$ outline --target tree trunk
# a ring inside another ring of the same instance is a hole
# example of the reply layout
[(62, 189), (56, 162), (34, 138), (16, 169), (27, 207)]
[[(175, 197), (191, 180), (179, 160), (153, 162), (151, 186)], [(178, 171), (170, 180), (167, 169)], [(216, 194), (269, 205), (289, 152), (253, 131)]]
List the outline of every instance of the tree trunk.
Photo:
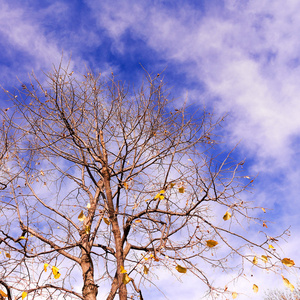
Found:
[(97, 295), (98, 291), (98, 286), (95, 284), (94, 279), (94, 270), (92, 261), (90, 256), (84, 249), (82, 250), (81, 265), (82, 270), (84, 285), (83, 284), (82, 294), (85, 300), (96, 300)]
[(127, 300), (127, 290), (126, 286), (123, 282), (123, 278), (124, 274), (121, 271), (121, 266), (125, 267), (124, 266), (123, 248), (122, 243), (120, 227), (119, 226), (116, 212), (117, 208), (115, 208), (113, 202), (111, 189), (110, 184), (110, 176), (109, 172), (107, 168), (103, 168), (103, 174), (104, 184), (106, 195), (109, 213), (109, 218), (111, 222), (112, 226), (112, 230), (115, 242), (115, 246), (117, 265), (116, 277), (117, 281), (117, 288), (113, 287), (116, 285), (116, 280), (114, 280), (111, 291), (115, 289), (115, 292), (110, 293), (109, 297), (113, 299), (118, 288), (119, 292), (119, 300)]

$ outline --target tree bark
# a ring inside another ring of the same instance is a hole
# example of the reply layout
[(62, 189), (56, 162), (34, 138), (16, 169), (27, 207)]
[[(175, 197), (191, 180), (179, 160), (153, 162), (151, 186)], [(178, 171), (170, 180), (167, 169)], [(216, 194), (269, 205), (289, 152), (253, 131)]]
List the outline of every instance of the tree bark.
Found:
[(81, 265), (82, 270), (84, 285), (83, 283), (82, 293), (85, 300), (96, 300), (97, 295), (98, 291), (98, 286), (95, 284), (94, 279), (94, 272), (93, 263), (89, 253), (87, 253), (84, 249), (82, 250)]
[[(121, 266), (125, 267), (124, 266), (123, 248), (120, 228), (118, 222), (116, 210), (118, 209), (114, 207), (112, 196), (112, 193), (110, 185), (110, 176), (109, 171), (105, 166), (103, 169), (103, 174), (104, 184), (106, 195), (109, 213), (109, 218), (111, 222), (112, 226), (112, 230), (115, 242), (115, 254), (117, 262), (117, 269), (115, 278), (118, 279), (113, 281), (112, 290), (116, 290), (115, 286), (117, 283), (117, 289), (119, 289), (119, 300), (127, 300), (127, 290), (126, 286), (123, 282), (123, 278), (124, 274), (121, 271)], [(115, 293), (110, 293), (108, 300), (109, 299), (114, 299)]]

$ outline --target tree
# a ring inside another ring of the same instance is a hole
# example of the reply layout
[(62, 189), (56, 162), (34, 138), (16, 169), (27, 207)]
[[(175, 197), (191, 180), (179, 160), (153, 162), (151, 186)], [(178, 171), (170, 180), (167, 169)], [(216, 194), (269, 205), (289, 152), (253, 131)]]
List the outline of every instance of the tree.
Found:
[(266, 300), (299, 300), (300, 298), (300, 292), (299, 285), (298, 285), (293, 292), (289, 291), (285, 291), (277, 289), (273, 290), (269, 290), (266, 294), (264, 298)]
[[(205, 273), (205, 265), (226, 270), (242, 269), (244, 262), (248, 261), (261, 268), (271, 268), (281, 262), (279, 256), (267, 246), (272, 238), (266, 236), (259, 244), (238, 232), (238, 224), (245, 221), (260, 220), (247, 213), (255, 208), (251, 203), (241, 199), (242, 194), (253, 181), (241, 173), (244, 161), (235, 162), (230, 154), (217, 153), (215, 131), (223, 119), (215, 120), (210, 113), (184, 107), (174, 109), (160, 75), (154, 76), (147, 74), (144, 82), (137, 91), (117, 80), (114, 75), (106, 79), (89, 71), (82, 77), (60, 67), (47, 74), (47, 78), (43, 84), (34, 76), (14, 94), (7, 92), (13, 104), (9, 110), (2, 111), (3, 133), (9, 133), (10, 147), (2, 174), (10, 182), (2, 194), (2, 210), (0, 247), (5, 257), (0, 264), (1, 272), (2, 296), (22, 298), (28, 296), (51, 299), (69, 298), (92, 300), (96, 299), (99, 287), (109, 285), (107, 300), (115, 299), (117, 295), (122, 300), (132, 297), (143, 299), (143, 282), (152, 282), (151, 275), (162, 269), (182, 273), (191, 272), (207, 285), (210, 292), (230, 292), (226, 289), (214, 287)], [(78, 280), (78, 273), (82, 278), (82, 294), (73, 287)], [(235, 256), (240, 257), (243, 264), (231, 265)], [(266, 257), (258, 264), (256, 255), (259, 251)]]

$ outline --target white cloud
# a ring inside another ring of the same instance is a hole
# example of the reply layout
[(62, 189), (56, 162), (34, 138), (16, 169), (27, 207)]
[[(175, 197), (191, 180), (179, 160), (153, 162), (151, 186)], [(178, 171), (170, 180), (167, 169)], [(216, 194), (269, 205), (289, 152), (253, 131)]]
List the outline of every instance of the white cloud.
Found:
[(0, 23), (0, 30), (2, 35), (10, 46), (10, 49), (23, 52), (33, 58), (31, 68), (39, 68), (47, 66), (51, 66), (51, 64), (59, 62), (61, 55), (61, 50), (58, 49), (53, 41), (47, 40), (43, 33), (42, 28), (32, 20), (26, 10), (18, 7), (14, 7), (2, 2), (0, 7), (1, 12)]
[[(255, 157), (255, 165), (251, 165), (251, 172), (263, 174), (258, 179), (258, 185), (253, 197), (266, 207), (270, 206), (274, 211), (268, 211), (266, 218), (274, 217), (276, 223), (270, 226), (269, 232), (278, 232), (292, 223), (294, 228), (298, 228), (297, 213), (299, 205), (297, 188), (300, 177), (298, 170), (300, 166), (295, 157), (298, 150), (296, 142), (300, 131), (300, 120), (299, 116), (300, 106), (300, 87), (299, 83), (300, 69), (300, 43), (299, 36), (300, 22), (298, 17), (300, 6), (298, 1), (287, 1), (283, 6), (280, 2), (270, 1), (256, 1), (241, 2), (239, 1), (224, 1), (224, 7), (220, 9), (210, 3), (205, 11), (197, 13), (186, 5), (182, 10), (175, 11), (160, 4), (150, 7), (143, 3), (134, 4), (130, 1), (123, 2), (117, 14), (112, 6), (106, 5), (104, 10), (98, 1), (93, 1), (94, 12), (98, 19), (99, 26), (105, 27), (120, 48), (125, 51), (126, 45), (122, 39), (122, 35), (129, 31), (136, 37), (142, 39), (162, 57), (178, 66), (178, 72), (185, 72), (189, 77), (204, 83), (205, 91), (198, 99), (206, 98), (208, 103), (212, 101), (218, 114), (230, 112), (224, 138), (229, 148), (241, 141), (239, 148), (246, 156)], [(275, 280), (279, 287), (283, 279), (257, 272), (256, 276), (258, 285), (272, 288)], [(285, 248), (287, 253), (295, 256), (294, 250), (299, 242), (294, 235)], [(247, 291), (252, 288), (252, 281), (245, 280), (245, 283), (239, 281), (238, 288), (242, 291)], [(197, 90), (191, 92), (193, 102), (197, 101)], [(248, 295), (251, 299), (262, 299), (261, 291), (256, 297)], [(181, 291), (179, 287), (172, 291)], [(268, 176), (268, 180), (263, 176)], [(193, 288), (192, 284), (188, 287)]]
[[(178, 72), (186, 73), (189, 78), (203, 82), (205, 87), (205, 92), (199, 95), (198, 89), (189, 94), (193, 101), (213, 101), (217, 114), (230, 113), (225, 139), (230, 148), (241, 140), (240, 149), (255, 159), (256, 164), (251, 171), (264, 173), (270, 176), (280, 171), (280, 180), (259, 184), (255, 196), (259, 202), (274, 209), (270, 214), (280, 217), (272, 230), (277, 231), (282, 222), (284, 227), (291, 223), (298, 229), (297, 218), (299, 187), (299, 164), (295, 158), (297, 147), (295, 140), (299, 137), (300, 121), (299, 115), (300, 107), (300, 87), (299, 83), (300, 67), (300, 41), (299, 37), (300, 23), (298, 16), (300, 11), (300, 1), (287, 0), (284, 4), (279, 1), (234, 1), (224, 1), (224, 8), (219, 8), (212, 0), (203, 11), (198, 11), (184, 3), (182, 9), (170, 9), (156, 0), (152, 6), (145, 2), (127, 1), (115, 1), (113, 6), (110, 1), (87, 0), (99, 25), (94, 31), (81, 28), (79, 34), (68, 32), (68, 40), (63, 40), (64, 35), (46, 32), (44, 25), (46, 18), (53, 18), (56, 22), (67, 13), (66, 6), (57, 1), (47, 9), (37, 13), (29, 12), (27, 6), (10, 5), (4, 1), (0, 1), (0, 31), (12, 53), (19, 51), (33, 59), (24, 65), (20, 76), (20, 69), (7, 69), (6, 81), (17, 75), (21, 77), (33, 69), (48, 69), (60, 60), (62, 48), (69, 52), (74, 45), (70, 41), (71, 37), (78, 43), (78, 47), (100, 45), (101, 36), (97, 30), (105, 28), (107, 33), (114, 40), (113, 47), (115, 51), (126, 54), (127, 44), (122, 38), (124, 34), (130, 32), (134, 38), (141, 39), (162, 57), (178, 66)], [(198, 282), (185, 278), (184, 284), (171, 284), (168, 292), (170, 299), (175, 299), (182, 292), (193, 291)], [(264, 282), (265, 286), (273, 287), (275, 278), (258, 272), (256, 282)], [(285, 248), (285, 252), (295, 258), (298, 241), (294, 239)], [(237, 283), (237, 290), (251, 290), (252, 279)], [(73, 57), (74, 64), (82, 64), (86, 58)], [(162, 286), (169, 284), (169, 279), (165, 279)], [(261, 299), (262, 294), (258, 294), (256, 299)], [(220, 280), (229, 280), (225, 276)], [(279, 277), (278, 284), (282, 284)]]
[[(298, 99), (300, 89), (297, 80), (300, 74), (298, 58), (300, 51), (300, 45), (298, 38), (300, 23), (297, 19), (297, 15), (300, 10), (299, 3), (289, 0), (283, 8), (279, 3), (254, 1), (242, 6), (235, 1), (226, 1), (224, 11), (218, 10), (212, 6), (207, 8), (207, 14), (196, 13), (186, 5), (179, 13), (159, 5), (148, 7), (142, 3), (137, 4), (130, 1), (119, 3), (121, 9), (116, 11), (110, 4), (100, 5), (98, 11), (94, 0), (95, 13), (99, 24), (107, 29), (118, 45), (122, 45), (121, 36), (128, 31), (133, 32), (135, 36), (143, 39), (154, 49), (167, 59), (187, 64), (187, 68), (182, 70), (204, 82), (207, 88), (206, 92), (208, 97), (216, 96), (220, 99), (216, 106), (220, 113), (231, 112), (232, 116), (228, 129), (232, 145), (243, 139), (243, 146), (262, 159), (274, 159), (279, 166), (288, 164), (293, 151), (289, 148), (289, 138), (300, 130), (300, 119), (296, 117), (300, 107)], [(189, 62), (193, 62), (192, 68)]]

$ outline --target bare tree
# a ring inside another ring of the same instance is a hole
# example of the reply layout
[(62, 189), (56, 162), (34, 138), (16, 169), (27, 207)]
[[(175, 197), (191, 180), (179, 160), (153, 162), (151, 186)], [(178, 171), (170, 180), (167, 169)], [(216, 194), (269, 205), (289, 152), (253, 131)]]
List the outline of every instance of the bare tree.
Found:
[[(23, 291), (33, 298), (48, 299), (64, 297), (91, 300), (97, 297), (98, 289), (109, 286), (106, 300), (136, 298), (143, 299), (142, 289), (146, 280), (149, 284), (158, 268), (181, 273), (191, 272), (209, 288), (209, 292), (230, 293), (227, 289), (214, 287), (206, 274), (207, 266), (227, 271), (238, 270), (237, 277), (243, 272), (244, 263), (248, 261), (257, 267), (270, 269), (280, 263), (280, 257), (268, 247), (271, 238), (266, 235), (262, 241), (254, 242), (239, 230), (239, 224), (252, 220), (263, 223), (263, 221), (252, 217), (253, 204), (241, 199), (243, 191), (254, 181), (240, 172), (245, 161), (237, 162), (231, 158), (231, 154), (217, 153), (215, 130), (223, 120), (215, 120), (210, 113), (184, 107), (174, 109), (160, 75), (152, 77), (148, 74), (139, 90), (135, 90), (117, 80), (113, 75), (108, 79), (88, 72), (82, 78), (60, 67), (48, 74), (45, 85), (33, 76), (29, 84), (23, 84), (16, 95), (10, 94), (13, 104), (10, 110), (2, 112), (4, 132), (10, 132), (11, 147), (7, 164), (10, 170), (1, 172), (11, 180), (2, 194), (2, 211), (0, 245), (4, 258), (0, 263), (2, 292), (12, 299), (13, 294), (20, 298)], [(259, 262), (255, 261), (261, 253), (268, 259)], [(82, 293), (76, 290), (77, 284), (82, 284)]]
[(266, 294), (264, 298), (266, 300), (299, 300), (300, 298), (300, 292), (299, 285), (298, 285), (293, 292), (289, 291), (288, 289), (284, 290), (275, 289), (273, 290), (269, 290)]

